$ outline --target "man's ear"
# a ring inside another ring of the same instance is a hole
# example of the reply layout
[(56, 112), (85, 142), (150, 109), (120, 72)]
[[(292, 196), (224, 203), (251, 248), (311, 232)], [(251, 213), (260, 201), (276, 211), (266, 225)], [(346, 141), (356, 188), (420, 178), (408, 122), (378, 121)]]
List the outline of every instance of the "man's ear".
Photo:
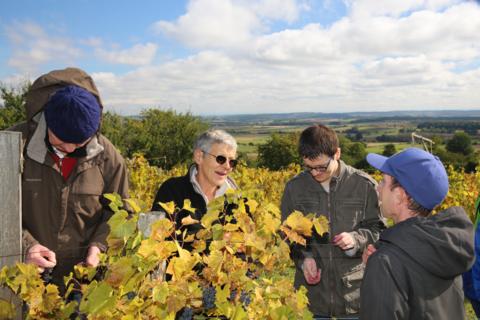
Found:
[(196, 164), (198, 164), (202, 161), (203, 155), (203, 154), (202, 150), (197, 148), (197, 149), (194, 150), (193, 155), (193, 159)]
[(341, 155), (341, 149), (342, 148), (338, 147), (336, 153), (334, 155), (334, 160), (339, 160)]
[(408, 206), (409, 199), (409, 195), (407, 193), (403, 188), (404, 187), (398, 187), (394, 189), (395, 191), (395, 197), (399, 204), (404, 203)]

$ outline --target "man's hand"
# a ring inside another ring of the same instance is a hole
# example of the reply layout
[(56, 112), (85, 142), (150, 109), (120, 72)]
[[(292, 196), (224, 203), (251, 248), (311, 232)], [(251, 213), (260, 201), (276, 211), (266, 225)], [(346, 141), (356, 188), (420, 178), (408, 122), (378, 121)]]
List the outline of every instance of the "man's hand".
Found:
[(56, 257), (55, 253), (46, 247), (39, 244), (34, 244), (36, 245), (31, 246), (27, 251), (25, 263), (29, 264), (33, 264), (37, 265), (39, 272), (43, 272), (45, 268), (51, 268), (55, 267), (56, 263)]
[(332, 240), (334, 245), (345, 251), (345, 250), (349, 250), (354, 248), (355, 246), (355, 240), (353, 236), (349, 233), (347, 232), (343, 232), (334, 236)]
[(101, 251), (97, 246), (93, 246), (93, 245), (89, 247), (85, 263), (87, 266), (96, 267), (99, 263), (99, 255), (101, 252)]
[(375, 245), (370, 244), (365, 249), (362, 255), (362, 261), (364, 265), (366, 265), (369, 257), (377, 250), (374, 246)]
[(303, 263), (303, 267), (302, 267), (306, 281), (308, 284), (313, 285), (319, 283), (321, 278), (321, 269), (318, 269), (315, 260), (312, 258), (306, 258)]

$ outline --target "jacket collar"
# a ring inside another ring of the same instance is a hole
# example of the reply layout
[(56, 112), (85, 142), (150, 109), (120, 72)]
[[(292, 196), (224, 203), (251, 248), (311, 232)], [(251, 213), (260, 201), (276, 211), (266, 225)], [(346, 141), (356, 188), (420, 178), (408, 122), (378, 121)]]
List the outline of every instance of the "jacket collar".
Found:
[[(194, 190), (204, 198), (206, 204), (208, 204), (208, 200), (206, 196), (203, 192), (196, 178), (197, 170), (196, 166), (192, 165), (189, 170), (187, 174), (191, 183), (193, 186)], [(229, 189), (237, 190), (238, 188), (234, 181), (228, 175), (227, 178), (223, 184), (218, 188), (215, 194), (215, 198), (217, 198), (224, 195), (227, 191)]]
[[(37, 123), (35, 130), (31, 138), (28, 142), (26, 153), (27, 153), (28, 157), (37, 162), (42, 163), (46, 163), (46, 157), (48, 153), (48, 149), (44, 141), (45, 137), (45, 133), (47, 129), (47, 126), (43, 112), (41, 112), (35, 116), (32, 120)], [(104, 148), (103, 146), (99, 144), (96, 134), (89, 142), (86, 146), (86, 155), (85, 160), (89, 160), (93, 158), (102, 152), (103, 152)]]
[(345, 176), (346, 170), (347, 170), (346, 165), (343, 161), (339, 159), (338, 162), (338, 166), (339, 174), (335, 176), (332, 176), (332, 180), (340, 181)]

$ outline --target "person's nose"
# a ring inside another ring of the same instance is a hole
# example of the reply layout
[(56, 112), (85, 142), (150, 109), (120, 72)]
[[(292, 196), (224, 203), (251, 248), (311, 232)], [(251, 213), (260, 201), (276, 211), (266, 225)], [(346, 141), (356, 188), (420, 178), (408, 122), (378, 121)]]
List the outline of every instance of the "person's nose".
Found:
[(67, 153), (71, 153), (71, 152), (75, 151), (76, 147), (76, 144), (66, 143), (65, 143), (61, 145), (61, 148)]

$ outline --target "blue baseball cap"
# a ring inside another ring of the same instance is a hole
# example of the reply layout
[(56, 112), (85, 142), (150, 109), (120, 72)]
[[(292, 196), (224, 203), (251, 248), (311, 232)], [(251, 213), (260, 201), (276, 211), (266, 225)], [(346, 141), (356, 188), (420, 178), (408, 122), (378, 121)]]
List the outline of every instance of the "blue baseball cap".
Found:
[(448, 176), (444, 166), (437, 156), (435, 156), (421, 149), (415, 148), (408, 148), (390, 157), (386, 157), (381, 155), (371, 153), (367, 155), (366, 159), (369, 164), (384, 173), (393, 176), (414, 200), (425, 208), (432, 210), (443, 201), (448, 192), (449, 186)]
[(45, 118), (48, 128), (61, 140), (68, 143), (82, 143), (95, 134), (99, 129), (101, 117), (101, 108), (99, 102), (95, 96), (85, 89), (73, 85), (69, 85), (58, 90), (47, 102), (44, 109)]

